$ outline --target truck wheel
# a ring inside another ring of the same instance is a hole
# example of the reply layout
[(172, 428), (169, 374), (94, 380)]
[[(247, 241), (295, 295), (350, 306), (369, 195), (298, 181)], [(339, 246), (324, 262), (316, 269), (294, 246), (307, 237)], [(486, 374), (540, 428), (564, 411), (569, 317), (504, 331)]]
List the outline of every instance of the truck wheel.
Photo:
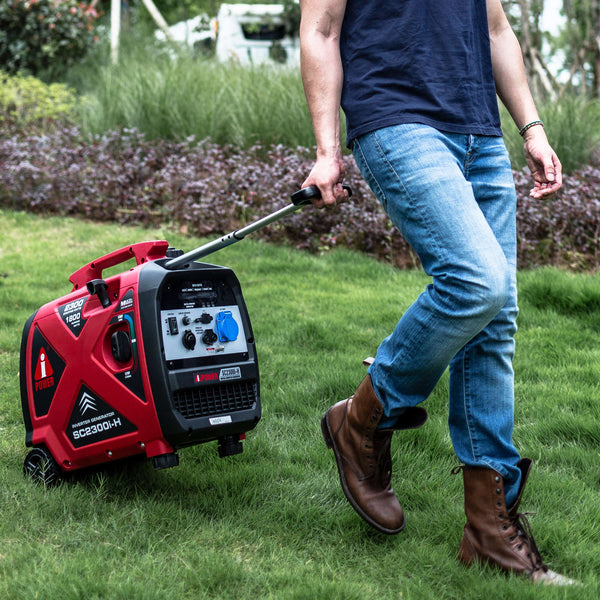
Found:
[(48, 450), (42, 447), (38, 447), (31, 450), (27, 455), (25, 459), (23, 468), (25, 476), (30, 478), (36, 483), (42, 484), (45, 486), (53, 486), (60, 482), (61, 478), (61, 471), (58, 465)]

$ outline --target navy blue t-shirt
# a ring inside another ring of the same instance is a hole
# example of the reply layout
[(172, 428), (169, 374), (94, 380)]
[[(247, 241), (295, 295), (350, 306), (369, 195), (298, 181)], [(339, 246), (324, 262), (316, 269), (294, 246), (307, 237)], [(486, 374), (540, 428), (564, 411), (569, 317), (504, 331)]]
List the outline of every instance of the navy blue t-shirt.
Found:
[(451, 133), (502, 135), (492, 68), (486, 6), (486, 0), (347, 0), (340, 45), (344, 75), (342, 105), (347, 121), (348, 144), (357, 136), (383, 127), (405, 123), (423, 123)]

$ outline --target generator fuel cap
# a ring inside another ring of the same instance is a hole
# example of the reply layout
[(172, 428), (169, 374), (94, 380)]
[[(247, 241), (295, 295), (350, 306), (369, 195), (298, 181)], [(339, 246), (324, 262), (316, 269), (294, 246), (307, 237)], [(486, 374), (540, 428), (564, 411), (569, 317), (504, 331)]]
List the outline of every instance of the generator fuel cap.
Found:
[(114, 332), (111, 338), (111, 351), (114, 358), (117, 362), (126, 363), (131, 359), (132, 351), (130, 338), (127, 332), (121, 330)]

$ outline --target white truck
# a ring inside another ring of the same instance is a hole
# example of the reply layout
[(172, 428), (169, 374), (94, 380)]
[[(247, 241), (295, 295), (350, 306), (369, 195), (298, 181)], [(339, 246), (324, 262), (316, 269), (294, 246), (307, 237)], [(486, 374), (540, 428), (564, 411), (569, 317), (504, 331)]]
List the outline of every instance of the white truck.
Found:
[[(195, 50), (213, 50), (217, 59), (222, 62), (234, 61), (244, 65), (272, 63), (288, 65), (294, 67), (299, 66), (300, 58), (299, 40), (296, 35), (290, 34), (286, 21), (284, 4), (239, 4), (222, 4), (216, 18), (211, 18), (207, 15), (200, 15), (192, 19), (178, 23), (169, 28), (170, 38)], [(159, 30), (155, 33), (158, 39), (166, 40), (165, 33)]]
[(280, 4), (222, 4), (217, 17), (218, 31), (216, 43), (216, 58), (221, 61), (235, 60), (243, 64), (256, 64), (270, 62), (282, 63), (295, 66), (299, 65), (299, 40), (287, 32), (284, 17), (284, 6)]

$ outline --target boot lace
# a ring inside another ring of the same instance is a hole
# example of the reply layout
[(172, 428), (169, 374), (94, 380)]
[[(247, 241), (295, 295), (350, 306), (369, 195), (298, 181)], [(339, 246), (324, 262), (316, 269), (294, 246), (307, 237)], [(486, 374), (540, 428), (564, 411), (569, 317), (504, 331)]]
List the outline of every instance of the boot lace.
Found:
[(521, 550), (521, 544), (525, 545), (529, 550), (527, 556), (531, 561), (533, 571), (543, 570), (547, 572), (547, 568), (544, 563), (539, 550), (535, 541), (528, 517), (535, 513), (516, 513), (512, 519), (512, 523), (516, 531), (516, 535), (511, 537), (511, 541), (519, 537), (520, 543), (517, 549)]

